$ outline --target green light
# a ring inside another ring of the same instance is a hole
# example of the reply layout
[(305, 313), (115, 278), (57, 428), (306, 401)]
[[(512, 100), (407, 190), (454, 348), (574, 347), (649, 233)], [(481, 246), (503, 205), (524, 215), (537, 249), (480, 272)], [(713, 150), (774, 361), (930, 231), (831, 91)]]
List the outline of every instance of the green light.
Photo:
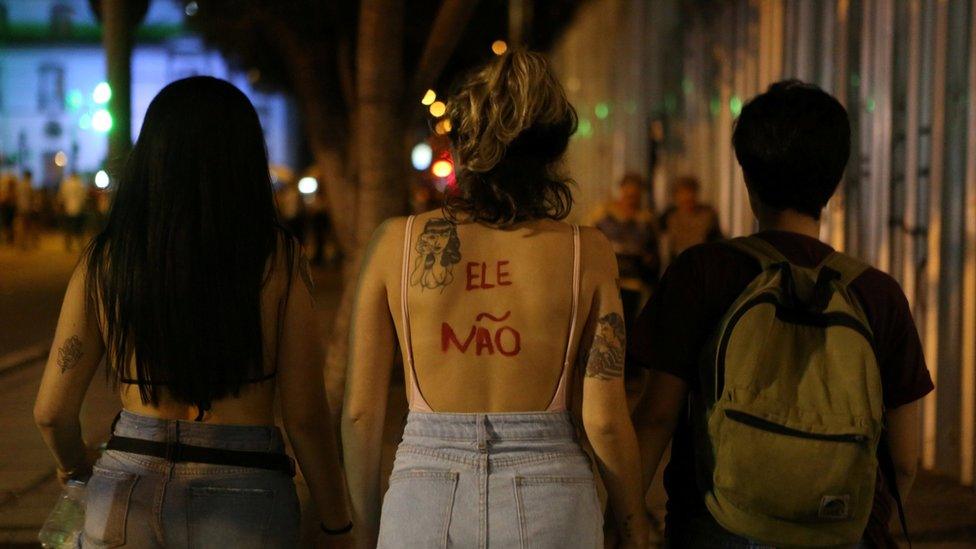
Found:
[(686, 77), (682, 81), (682, 91), (686, 94), (692, 94), (694, 91), (694, 83), (691, 79)]
[(578, 127), (578, 136), (585, 138), (592, 136), (592, 125), (590, 121), (586, 118), (582, 118), (579, 122)]
[(869, 98), (866, 104), (866, 108), (868, 112), (874, 112), (876, 107), (876, 102), (873, 98)]
[(721, 103), (720, 99), (716, 96), (711, 99), (709, 105), (710, 112), (712, 116), (719, 116), (721, 109)]
[(729, 103), (730, 110), (733, 116), (736, 117), (740, 114), (743, 107), (743, 103), (741, 99), (737, 95), (733, 95)]
[(113, 120), (111, 115), (107, 109), (98, 109), (92, 116), (91, 124), (94, 130), (103, 133), (108, 132), (113, 127)]
[(66, 103), (69, 110), (74, 111), (80, 109), (82, 105), (84, 100), (83, 95), (79, 90), (76, 89), (69, 92), (66, 98)]
[(600, 102), (595, 106), (594, 111), (595, 114), (598, 119), (602, 120), (607, 118), (610, 112), (610, 108), (608, 104), (604, 102)]
[(80, 128), (84, 130), (89, 130), (92, 126), (92, 116), (86, 113), (81, 115), (78, 122)]
[(101, 82), (93, 89), (92, 98), (95, 103), (100, 105), (108, 102), (111, 98), (112, 94), (112, 90), (110, 86), (107, 82)]

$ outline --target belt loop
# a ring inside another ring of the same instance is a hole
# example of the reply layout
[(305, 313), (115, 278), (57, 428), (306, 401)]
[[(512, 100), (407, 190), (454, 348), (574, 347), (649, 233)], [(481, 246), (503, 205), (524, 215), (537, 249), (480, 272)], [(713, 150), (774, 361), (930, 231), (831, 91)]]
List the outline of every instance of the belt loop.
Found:
[(476, 422), (478, 449), (481, 453), (487, 451), (487, 429), (486, 431), (487, 416), (483, 414), (478, 414), (476, 417)]

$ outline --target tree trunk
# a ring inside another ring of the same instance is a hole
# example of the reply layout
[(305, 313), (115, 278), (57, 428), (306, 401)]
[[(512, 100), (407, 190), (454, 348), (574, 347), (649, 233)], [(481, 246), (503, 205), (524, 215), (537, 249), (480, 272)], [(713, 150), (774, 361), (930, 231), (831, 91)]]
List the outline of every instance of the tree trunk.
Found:
[(388, 218), (405, 212), (407, 195), (403, 171), (404, 167), (403, 126), (400, 108), (403, 92), (402, 44), (403, 40), (403, 0), (362, 0), (360, 7), (356, 70), (356, 127), (354, 152), (358, 160), (356, 167), (359, 183), (356, 195), (355, 247), (344, 265), (344, 289), (334, 323), (333, 336), (327, 355), (326, 382), (330, 406), (340, 410), (348, 358), (349, 323), (362, 250), (379, 224)]
[(131, 55), (133, 39), (133, 24), (127, 0), (103, 0), (101, 7), (103, 28), (102, 41), (106, 56), (106, 75), (112, 92), (108, 104), (108, 109), (113, 119), (113, 123), (108, 135), (107, 169), (114, 179), (118, 176), (131, 147)]

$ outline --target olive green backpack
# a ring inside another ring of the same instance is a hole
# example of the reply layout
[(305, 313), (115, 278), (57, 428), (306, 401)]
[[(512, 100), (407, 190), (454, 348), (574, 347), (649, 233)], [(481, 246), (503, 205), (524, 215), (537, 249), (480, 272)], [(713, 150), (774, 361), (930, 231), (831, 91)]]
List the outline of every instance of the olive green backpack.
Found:
[(769, 243), (755, 236), (731, 240), (728, 244), (759, 260), (762, 270), (729, 309), (705, 351), (700, 366), (701, 396), (692, 400), (699, 482), (711, 515), (727, 530), (751, 539), (780, 546), (807, 546), (855, 543), (862, 538), (872, 507), (878, 464), (876, 453), (883, 430), (882, 386), (869, 323), (856, 298), (848, 291), (849, 284), (868, 268), (866, 264), (835, 251), (814, 269), (793, 265)]

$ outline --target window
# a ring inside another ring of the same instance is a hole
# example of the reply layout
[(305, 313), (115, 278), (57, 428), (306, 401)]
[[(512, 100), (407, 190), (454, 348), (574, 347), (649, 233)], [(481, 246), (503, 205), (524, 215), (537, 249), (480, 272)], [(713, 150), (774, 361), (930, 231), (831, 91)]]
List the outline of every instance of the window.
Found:
[(38, 95), (38, 109), (42, 111), (51, 112), (60, 112), (64, 110), (65, 100), (64, 67), (51, 63), (46, 63), (41, 65), (39, 70)]
[(65, 37), (70, 36), (72, 28), (72, 20), (74, 13), (73, 7), (65, 3), (59, 2), (51, 6), (50, 15), (50, 27), (52, 35), (59, 37)]

